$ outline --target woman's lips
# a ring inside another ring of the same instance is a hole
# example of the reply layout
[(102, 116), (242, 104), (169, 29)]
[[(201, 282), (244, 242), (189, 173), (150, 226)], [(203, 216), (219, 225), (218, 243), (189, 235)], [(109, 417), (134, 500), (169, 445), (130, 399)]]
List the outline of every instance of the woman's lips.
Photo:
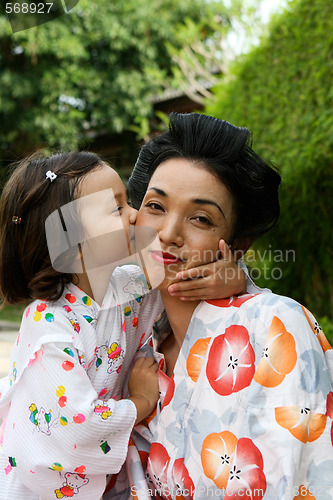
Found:
[(166, 264), (175, 264), (184, 262), (183, 260), (167, 252), (155, 251), (151, 251), (152, 258), (159, 263)]

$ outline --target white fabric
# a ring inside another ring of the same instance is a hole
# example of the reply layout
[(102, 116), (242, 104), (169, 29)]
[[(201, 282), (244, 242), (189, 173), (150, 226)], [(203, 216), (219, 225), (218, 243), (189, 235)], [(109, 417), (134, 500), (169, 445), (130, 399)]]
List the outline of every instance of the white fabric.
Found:
[(128, 442), (136, 417), (136, 407), (129, 399), (122, 399), (125, 380), (135, 353), (150, 335), (153, 323), (162, 310), (162, 304), (157, 292), (150, 292), (141, 270), (136, 266), (126, 266), (116, 269), (111, 279), (107, 293), (101, 307), (73, 284), (68, 285), (62, 297), (56, 302), (34, 301), (24, 312), (19, 335), (10, 355), (10, 375), (0, 381), (0, 415), (3, 419), (0, 435), (3, 439), (0, 455), (0, 500), (38, 500), (73, 497), (79, 500), (99, 500), (105, 488), (107, 474), (118, 472), (126, 457)]

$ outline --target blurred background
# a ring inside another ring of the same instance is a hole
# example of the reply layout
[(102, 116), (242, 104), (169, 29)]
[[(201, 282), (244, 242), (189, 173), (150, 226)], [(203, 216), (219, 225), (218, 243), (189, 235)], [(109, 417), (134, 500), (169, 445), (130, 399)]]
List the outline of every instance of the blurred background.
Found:
[[(144, 0), (81, 0), (70, 13), (43, 25), (13, 34), (7, 17), (0, 14), (0, 180), (2, 185), (9, 171), (9, 164), (39, 148), (47, 151), (75, 149), (90, 149), (99, 153), (115, 167), (126, 183), (141, 145), (151, 136), (165, 128), (168, 112), (203, 112), (249, 128), (254, 134), (254, 150), (280, 168), (283, 179), (281, 194), (281, 218), (278, 226), (251, 249), (248, 256), (248, 263), (258, 284), (298, 300), (313, 312), (332, 343), (333, 339), (333, 240), (332, 235), (333, 193), (333, 15), (330, 3), (324, 0)], [(0, 314), (0, 320), (14, 323), (20, 320), (22, 308), (6, 307)]]

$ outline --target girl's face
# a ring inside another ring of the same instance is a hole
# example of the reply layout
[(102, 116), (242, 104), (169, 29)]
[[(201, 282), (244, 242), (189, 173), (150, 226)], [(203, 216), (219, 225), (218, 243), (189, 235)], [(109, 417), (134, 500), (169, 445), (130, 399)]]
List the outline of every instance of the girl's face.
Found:
[(83, 178), (79, 186), (79, 191), (77, 200), (78, 211), (83, 229), (84, 235), (82, 246), (82, 253), (86, 269), (91, 269), (112, 263), (128, 257), (130, 253), (128, 230), (130, 225), (135, 223), (137, 211), (127, 204), (126, 190), (117, 172), (107, 165), (103, 164), (90, 172)]
[(232, 197), (225, 185), (215, 176), (206, 169), (185, 159), (176, 158), (168, 160), (159, 165), (152, 177), (137, 217), (137, 225), (145, 225), (153, 228), (157, 231), (162, 251), (150, 246), (145, 257), (145, 261), (150, 276), (154, 266), (164, 266), (166, 278), (159, 287), (161, 291), (175, 281), (175, 276), (179, 271), (202, 264), (209, 263), (217, 259), (219, 255), (218, 243), (222, 237), (227, 243), (230, 238), (235, 220)]

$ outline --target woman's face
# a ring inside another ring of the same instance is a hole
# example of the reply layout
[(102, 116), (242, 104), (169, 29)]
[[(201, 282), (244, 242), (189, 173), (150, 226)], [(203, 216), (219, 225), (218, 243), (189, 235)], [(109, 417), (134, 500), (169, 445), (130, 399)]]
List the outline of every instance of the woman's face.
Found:
[(231, 194), (222, 182), (215, 176), (202, 166), (193, 163), (185, 159), (175, 158), (161, 163), (153, 174), (137, 217), (137, 225), (152, 227), (157, 231), (162, 251), (152, 245), (146, 251), (145, 262), (150, 277), (154, 266), (165, 266), (165, 278), (163, 282), (158, 288), (162, 290), (174, 282), (177, 272), (202, 264), (209, 263), (217, 259), (219, 255), (218, 243), (222, 237), (227, 243), (230, 238), (235, 218)]

